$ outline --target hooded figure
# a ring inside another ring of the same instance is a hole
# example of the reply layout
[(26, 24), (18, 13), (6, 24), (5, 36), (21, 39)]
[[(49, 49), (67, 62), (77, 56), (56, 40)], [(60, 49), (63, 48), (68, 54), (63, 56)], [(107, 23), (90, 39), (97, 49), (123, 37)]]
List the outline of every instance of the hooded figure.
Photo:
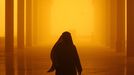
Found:
[(50, 69), (49, 68), (48, 72), (54, 72), (52, 71), (56, 70), (56, 75), (77, 75), (77, 71), (79, 75), (81, 75), (82, 69), (80, 61), (75, 45), (73, 43), (71, 35), (69, 32), (66, 32), (62, 33), (62, 34), (59, 39), (56, 43), (52, 49), (51, 54), (52, 65)]

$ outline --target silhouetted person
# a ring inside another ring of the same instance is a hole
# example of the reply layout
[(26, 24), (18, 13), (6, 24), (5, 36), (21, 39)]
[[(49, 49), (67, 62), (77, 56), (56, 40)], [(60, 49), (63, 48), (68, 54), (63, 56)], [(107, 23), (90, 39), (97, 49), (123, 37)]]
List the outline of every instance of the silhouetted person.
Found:
[(52, 65), (48, 72), (54, 72), (52, 71), (56, 70), (56, 75), (77, 75), (77, 71), (79, 75), (81, 75), (82, 69), (80, 61), (75, 45), (74, 46), (71, 36), (72, 35), (68, 32), (64, 32), (56, 43), (52, 49), (51, 54)]

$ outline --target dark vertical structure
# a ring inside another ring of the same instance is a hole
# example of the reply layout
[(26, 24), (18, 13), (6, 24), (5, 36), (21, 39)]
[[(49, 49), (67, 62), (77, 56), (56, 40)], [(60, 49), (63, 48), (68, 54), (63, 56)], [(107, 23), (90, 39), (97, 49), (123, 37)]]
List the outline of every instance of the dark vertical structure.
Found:
[(125, 0), (117, 0), (117, 35), (116, 46), (117, 52), (124, 52), (125, 50)]
[(133, 9), (134, 5), (134, 0), (127, 0), (127, 75), (134, 75), (134, 7)]
[(110, 15), (112, 14), (112, 9), (111, 11), (112, 5), (111, 0), (105, 0), (106, 2), (106, 7), (105, 5), (106, 9), (106, 29), (107, 41), (107, 45), (111, 48), (113, 48), (113, 37), (112, 39), (113, 35), (112, 36), (113, 32), (112, 33), (113, 29), (112, 20), (111, 22), (112, 19), (110, 18), (114, 15)]
[(24, 57), (24, 0), (18, 0), (18, 17), (17, 30), (17, 48), (18, 48), (17, 52), (17, 56), (18, 70), (18, 75), (25, 75), (25, 70)]
[(5, 58), (6, 62), (5, 60), (6, 71), (6, 75), (14, 75), (15, 74), (14, 69), (14, 45), (12, 44), (14, 44), (13, 40), (14, 42), (14, 33), (13, 35), (14, 27), (14, 6), (13, 8), (14, 4), (14, 0), (5, 0)]
[(128, 57), (134, 57), (134, 9), (133, 11), (134, 4), (134, 0), (127, 0), (127, 53)]
[(36, 46), (37, 45), (38, 35), (38, 0), (33, 0), (33, 45)]
[(17, 32), (17, 44), (18, 48), (19, 48), (23, 49), (24, 47), (24, 0), (18, 0), (18, 19)]
[(117, 0), (110, 0), (110, 41), (111, 39), (110, 44), (112, 49), (116, 49), (116, 39), (117, 27), (116, 28), (117, 24)]
[[(32, 45), (32, 0), (26, 0), (26, 41), (27, 53), (31, 52), (30, 48)], [(26, 68), (27, 72), (26, 70), (26, 75), (32, 75), (32, 61), (31, 63), (32, 59), (31, 61), (31, 55), (29, 54), (27, 54), (26, 59)]]
[(106, 26), (105, 24), (106, 28), (106, 33), (107, 37), (106, 35), (107, 39), (106, 37), (107, 41), (107, 45), (111, 48), (111, 2), (110, 1), (112, 0), (105, 0), (106, 2), (105, 8), (106, 12), (105, 10), (106, 16), (105, 14), (106, 20), (105, 18), (106, 22)]
[(31, 47), (32, 45), (32, 0), (26, 0), (26, 47)]

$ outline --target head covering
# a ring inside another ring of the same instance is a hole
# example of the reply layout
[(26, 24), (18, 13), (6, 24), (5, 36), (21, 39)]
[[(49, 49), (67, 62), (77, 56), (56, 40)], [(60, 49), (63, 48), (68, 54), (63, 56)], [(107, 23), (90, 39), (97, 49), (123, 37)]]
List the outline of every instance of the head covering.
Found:
[(71, 33), (67, 31), (66, 31), (62, 33), (62, 38), (63, 42), (68, 43), (66, 44), (71, 44), (72, 46), (73, 43), (71, 35)]

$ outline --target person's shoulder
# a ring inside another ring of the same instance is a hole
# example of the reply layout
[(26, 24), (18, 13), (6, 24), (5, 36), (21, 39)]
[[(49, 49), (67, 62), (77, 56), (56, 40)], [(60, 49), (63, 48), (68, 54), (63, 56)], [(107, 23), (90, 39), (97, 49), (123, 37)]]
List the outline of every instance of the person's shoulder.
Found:
[(75, 48), (77, 47), (73, 44), (72, 47)]
[(74, 47), (75, 47), (74, 43), (73, 46)]

